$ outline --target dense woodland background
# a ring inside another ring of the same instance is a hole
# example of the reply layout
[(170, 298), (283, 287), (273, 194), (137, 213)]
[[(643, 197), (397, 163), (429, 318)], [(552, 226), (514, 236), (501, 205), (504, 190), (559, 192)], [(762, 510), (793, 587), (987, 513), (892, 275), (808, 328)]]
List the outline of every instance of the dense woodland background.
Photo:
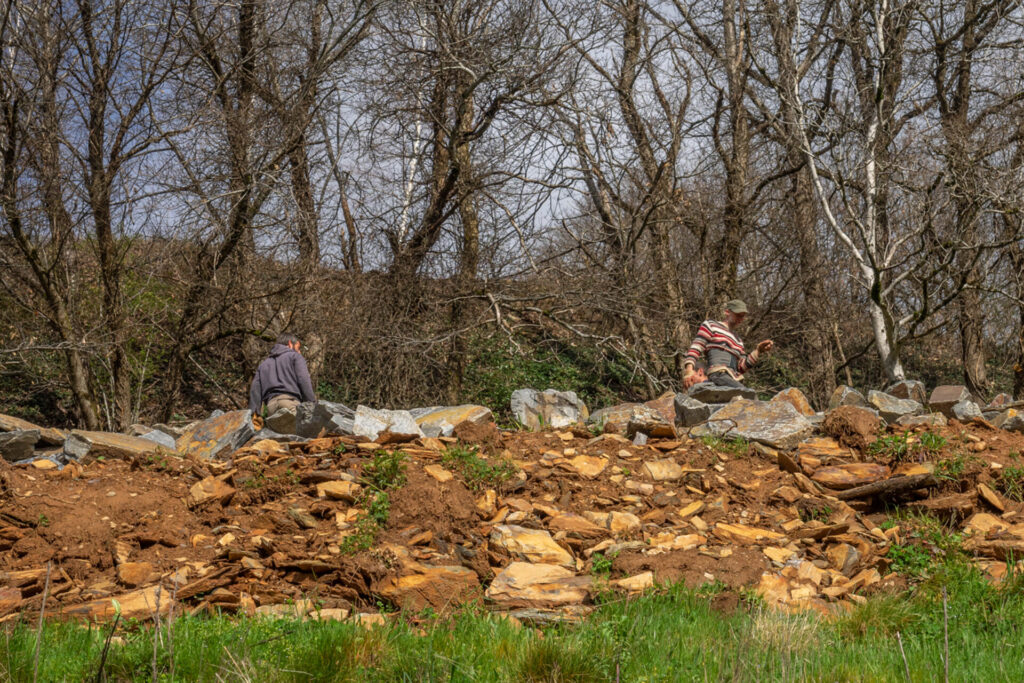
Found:
[(682, 355), (699, 323), (737, 295), (754, 309), (742, 334), (750, 344), (771, 336), (779, 349), (749, 379), (761, 389), (802, 386), (818, 405), (838, 382), (875, 387), (904, 376), (935, 382), (962, 380), (983, 397), (1007, 390), (1024, 399), (1024, 11), (1021, 0), (63, 0), (0, 0), (0, 390), (3, 410), (54, 424), (118, 429), (138, 421), (172, 420), (245, 404), (249, 376), (279, 331), (302, 335), (321, 397), (387, 408), (478, 400), (500, 408), (517, 386), (575, 388), (594, 407), (679, 386)]

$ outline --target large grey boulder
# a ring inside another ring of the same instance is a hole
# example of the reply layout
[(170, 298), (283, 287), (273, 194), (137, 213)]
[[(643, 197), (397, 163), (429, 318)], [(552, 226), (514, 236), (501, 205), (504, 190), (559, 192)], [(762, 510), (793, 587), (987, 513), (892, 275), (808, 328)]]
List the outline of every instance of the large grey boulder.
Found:
[(510, 401), (511, 411), (520, 424), (532, 430), (567, 427), (578, 422), (586, 421), (589, 415), (586, 405), (577, 396), (575, 392), (550, 389), (541, 392), (531, 388), (525, 388), (513, 391)]
[(315, 403), (311, 402), (301, 403), (296, 409), (296, 424), (294, 432), (299, 436), (306, 438), (317, 438), (321, 432), (327, 435), (353, 435), (355, 412), (343, 404), (322, 400)]
[(932, 393), (928, 401), (930, 409), (935, 412), (939, 412), (943, 414), (948, 418), (954, 418), (953, 406), (962, 401), (968, 400), (972, 400), (972, 395), (966, 387), (961, 385), (944, 385), (935, 388)]
[(91, 442), (73, 433), (68, 435), (63, 445), (62, 458), (65, 461), (82, 461), (88, 454), (91, 448)]
[(704, 382), (693, 385), (686, 394), (691, 398), (704, 403), (727, 403), (734, 398), (740, 398), (752, 400), (757, 400), (757, 392), (747, 387), (736, 388), (730, 387), (722, 387), (710, 382)]
[(961, 422), (969, 422), (974, 419), (979, 418), (983, 418), (982, 412), (978, 404), (971, 400), (962, 400), (952, 406), (951, 411), (954, 418)]
[(0, 433), (0, 454), (5, 459), (12, 462), (30, 458), (34, 451), (35, 446), (41, 439), (40, 431), (36, 429), (29, 429)]
[(906, 415), (917, 415), (922, 413), (924, 409), (923, 404), (911, 399), (901, 399), (880, 391), (870, 390), (868, 396), (868, 403), (878, 411), (881, 417), (889, 423), (895, 422), (900, 418)]
[(184, 455), (193, 455), (207, 459), (224, 458), (240, 448), (250, 439), (254, 432), (252, 421), (252, 412), (248, 410), (239, 410), (226, 413), (213, 414), (207, 419), (191, 425), (176, 442), (177, 450)]
[(677, 394), (675, 398), (676, 418), (677, 425), (688, 427), (692, 427), (702, 424), (708, 420), (712, 413), (712, 406), (684, 394)]
[(914, 400), (923, 405), (927, 403), (928, 398), (926, 388), (924, 384), (917, 380), (904, 380), (894, 383), (885, 389), (885, 393), (898, 398)]
[(1003, 412), (993, 420), (993, 424), (997, 427), (1010, 431), (1014, 431), (1024, 433), (1024, 411), (1013, 408), (1009, 408)]
[(279, 434), (295, 434), (297, 427), (297, 415), (298, 407), (283, 408), (279, 409), (265, 419), (264, 422), (265, 427)]
[(828, 406), (829, 410), (833, 410), (839, 407), (848, 405), (868, 408), (872, 407), (862, 393), (846, 385), (840, 385), (834, 391), (830, 398)]
[(765, 444), (771, 447), (783, 449), (792, 449), (812, 434), (815, 426), (789, 403), (784, 401), (767, 402), (744, 399), (736, 399), (711, 415), (707, 423), (690, 430), (693, 436), (710, 436), (732, 438), (740, 438)]
[(376, 441), (381, 434), (387, 432), (397, 438), (409, 440), (425, 436), (415, 419), (409, 411), (399, 410), (379, 410), (360, 405), (356, 409), (353, 430), (354, 435), (367, 437), (372, 441)]

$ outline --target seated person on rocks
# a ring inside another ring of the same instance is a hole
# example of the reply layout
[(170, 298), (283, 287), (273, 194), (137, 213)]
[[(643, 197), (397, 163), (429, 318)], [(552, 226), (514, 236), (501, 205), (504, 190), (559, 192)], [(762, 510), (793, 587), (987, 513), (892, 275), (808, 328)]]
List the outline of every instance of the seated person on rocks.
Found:
[[(281, 409), (297, 407), (300, 402), (309, 402), (316, 401), (307, 365), (300, 351), (300, 341), (292, 334), (282, 334), (277, 339), (268, 357), (261, 362), (252, 381), (249, 398), (249, 408), (256, 415), (270, 416)], [(265, 405), (266, 413), (261, 412)]]
[(688, 389), (699, 382), (705, 381), (704, 374), (694, 369), (703, 354), (707, 357), (706, 381), (722, 387), (745, 388), (742, 382), (743, 374), (756, 364), (760, 354), (772, 352), (774, 341), (768, 340), (761, 341), (755, 350), (747, 355), (742, 341), (734, 331), (744, 320), (748, 312), (745, 302), (735, 299), (725, 303), (724, 321), (707, 320), (701, 324), (684, 360), (684, 388)]

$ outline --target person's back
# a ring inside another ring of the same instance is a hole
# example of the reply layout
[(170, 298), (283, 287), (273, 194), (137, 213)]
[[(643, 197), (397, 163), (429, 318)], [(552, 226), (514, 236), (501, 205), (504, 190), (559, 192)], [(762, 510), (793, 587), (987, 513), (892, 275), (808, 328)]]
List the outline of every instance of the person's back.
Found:
[(300, 342), (295, 336), (286, 334), (278, 338), (268, 357), (261, 362), (254, 376), (250, 390), (249, 408), (258, 415), (266, 404), (268, 416), (283, 408), (295, 407), (300, 402), (314, 401), (315, 397), (307, 365), (300, 351)]

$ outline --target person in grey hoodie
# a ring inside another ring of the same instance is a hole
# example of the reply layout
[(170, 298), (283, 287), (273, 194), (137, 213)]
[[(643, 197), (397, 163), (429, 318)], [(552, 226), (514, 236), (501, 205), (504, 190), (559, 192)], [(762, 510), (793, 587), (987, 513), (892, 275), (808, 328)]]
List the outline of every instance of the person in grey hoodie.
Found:
[(301, 402), (309, 402), (316, 401), (307, 365), (300, 351), (300, 341), (292, 334), (282, 334), (277, 339), (268, 357), (260, 363), (253, 379), (249, 396), (249, 407), (256, 415), (260, 414), (265, 404), (268, 417), (283, 408), (295, 407)]

